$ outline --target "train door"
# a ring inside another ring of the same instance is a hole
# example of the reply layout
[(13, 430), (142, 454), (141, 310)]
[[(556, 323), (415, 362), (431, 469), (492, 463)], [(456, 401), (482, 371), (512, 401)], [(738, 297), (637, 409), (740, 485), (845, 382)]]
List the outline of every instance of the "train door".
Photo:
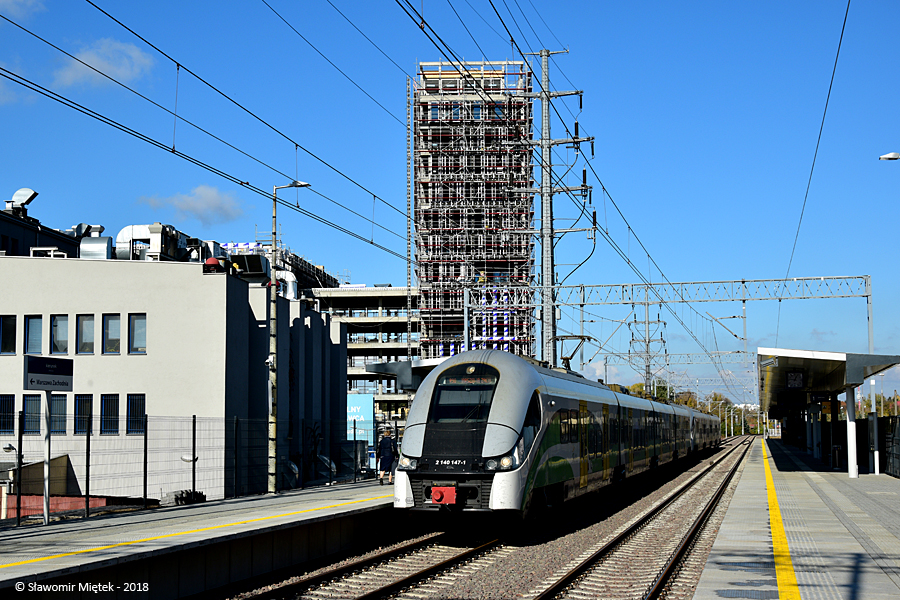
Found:
[(688, 452), (693, 452), (698, 449), (696, 445), (698, 440), (695, 440), (695, 424), (694, 413), (692, 410), (689, 416), (689, 434), (690, 436), (688, 448)]
[(624, 434), (623, 439), (626, 446), (627, 460), (627, 471), (631, 473), (634, 469), (634, 416), (632, 408), (627, 408), (627, 418), (623, 420), (623, 432)]
[(586, 401), (579, 401), (579, 407), (578, 420), (580, 465), (579, 488), (585, 488), (587, 483), (589, 468), (588, 444), (589, 440), (589, 429), (591, 421)]
[(601, 443), (600, 450), (602, 457), (602, 475), (603, 479), (607, 479), (611, 477), (610, 472), (610, 445), (611, 427), (609, 405), (604, 404), (602, 408), (601, 427)]

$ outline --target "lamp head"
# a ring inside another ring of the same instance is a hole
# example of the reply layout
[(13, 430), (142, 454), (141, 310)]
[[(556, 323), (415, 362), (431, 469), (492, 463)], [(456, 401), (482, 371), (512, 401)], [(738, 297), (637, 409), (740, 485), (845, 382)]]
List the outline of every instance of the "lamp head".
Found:
[(896, 152), (892, 152), (881, 156), (878, 158), (881, 160), (896, 160), (900, 159), (900, 153)]
[(2, 449), (6, 452), (11, 452), (15, 451), (15, 447), (10, 443), (7, 443)]

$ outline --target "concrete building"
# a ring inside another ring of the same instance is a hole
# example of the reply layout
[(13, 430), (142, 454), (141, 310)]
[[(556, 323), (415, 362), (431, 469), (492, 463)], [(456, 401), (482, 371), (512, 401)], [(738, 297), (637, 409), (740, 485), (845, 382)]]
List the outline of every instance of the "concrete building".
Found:
[[(23, 378), (25, 355), (74, 359), (74, 392), (53, 394), (50, 403), (52, 457), (68, 456), (67, 495), (85, 493), (87, 415), (92, 415), (90, 487), (91, 495), (142, 496), (144, 412), (148, 419), (148, 492), (151, 497), (193, 487), (191, 460), (194, 416), (197, 420), (196, 488), (212, 498), (266, 491), (266, 423), (268, 412), (269, 305), (267, 279), (217, 263), (176, 262), (173, 253), (189, 261), (193, 250), (177, 243), (184, 235), (167, 225), (156, 224), (144, 227), (152, 238), (146, 244), (134, 236), (117, 244), (115, 251), (132, 260), (113, 259), (110, 252), (95, 259), (84, 258), (87, 239), (82, 240), (80, 259), (57, 257), (0, 256), (0, 279), (3, 290), (0, 305), (0, 446), (17, 445), (16, 413), (25, 410), (23, 451), (27, 463), (43, 459), (43, 392), (25, 391)], [(312, 309), (310, 301), (278, 299), (278, 488), (288, 488), (320, 475), (329, 457), (336, 463), (346, 424), (346, 326)], [(194, 244), (193, 260), (220, 249), (213, 241)], [(111, 238), (97, 238), (102, 246), (111, 248)]]
[(529, 188), (534, 189), (532, 158), (532, 74), (525, 63), (513, 61), (496, 62), (420, 62), (413, 97), (414, 130), (410, 143), (413, 162), (416, 274), (421, 296), (421, 358), (428, 359), (450, 356), (464, 350), (464, 289), (471, 292), (470, 304), (480, 305), (470, 321), (470, 348), (494, 348), (534, 357), (533, 313), (529, 306), (534, 276), (533, 201)]
[(349, 393), (373, 394), (375, 417), (380, 420), (391, 419), (391, 415), (400, 414), (405, 418), (405, 412), (411, 399), (409, 393), (398, 389), (396, 379), (366, 370), (366, 365), (396, 361), (416, 360), (419, 356), (419, 331), (420, 327), (419, 292), (417, 288), (382, 286), (371, 287), (355, 285), (336, 288), (317, 288), (308, 291), (317, 304), (317, 309), (347, 327), (347, 388)]

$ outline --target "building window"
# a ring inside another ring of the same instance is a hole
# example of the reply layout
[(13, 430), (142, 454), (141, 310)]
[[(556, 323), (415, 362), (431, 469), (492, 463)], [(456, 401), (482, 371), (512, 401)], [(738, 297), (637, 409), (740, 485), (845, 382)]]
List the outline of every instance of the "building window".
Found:
[(65, 394), (52, 394), (50, 401), (50, 429), (52, 434), (66, 434), (66, 408), (67, 398)]
[(143, 434), (145, 430), (144, 423), (144, 416), (146, 408), (145, 398), (145, 394), (128, 394), (127, 399), (126, 434)]
[(41, 395), (23, 395), (24, 413), (24, 434), (40, 434), (41, 400)]
[(16, 323), (16, 316), (0, 316), (0, 354), (15, 354)]
[(51, 354), (68, 354), (68, 315), (51, 315), (51, 331), (50, 348)]
[(101, 435), (117, 435), (119, 431), (119, 398), (118, 394), (103, 394), (101, 397), (101, 412), (100, 431)]
[(120, 354), (120, 315), (103, 315), (103, 354)]
[(92, 412), (92, 395), (79, 394), (75, 396), (75, 434), (79, 434), (83, 435), (88, 434), (92, 427), (90, 428)]
[(438, 103), (431, 103), (430, 110), (431, 108), (431, 120), (435, 121), (439, 119), (439, 107)]
[(0, 434), (10, 434), (15, 433), (14, 428), (14, 418), (15, 396), (10, 394), (0, 395)]
[(129, 314), (129, 354), (146, 354), (146, 314)]
[(94, 315), (78, 315), (76, 318), (76, 352), (79, 354), (94, 354)]
[(481, 105), (480, 103), (476, 103), (472, 105), (473, 119), (476, 120), (480, 120), (481, 118)]
[(25, 316), (25, 323), (26, 328), (25, 335), (25, 354), (41, 354), (42, 346), (41, 347), (42, 333), (42, 316)]

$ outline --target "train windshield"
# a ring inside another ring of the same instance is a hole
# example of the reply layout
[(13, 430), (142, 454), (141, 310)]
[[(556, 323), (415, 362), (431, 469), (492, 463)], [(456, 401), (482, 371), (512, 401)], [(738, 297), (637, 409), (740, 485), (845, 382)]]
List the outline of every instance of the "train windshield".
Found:
[(495, 368), (482, 364), (461, 364), (446, 370), (438, 379), (435, 389), (428, 421), (430, 423), (482, 423), (487, 421), (491, 403), (500, 374)]

